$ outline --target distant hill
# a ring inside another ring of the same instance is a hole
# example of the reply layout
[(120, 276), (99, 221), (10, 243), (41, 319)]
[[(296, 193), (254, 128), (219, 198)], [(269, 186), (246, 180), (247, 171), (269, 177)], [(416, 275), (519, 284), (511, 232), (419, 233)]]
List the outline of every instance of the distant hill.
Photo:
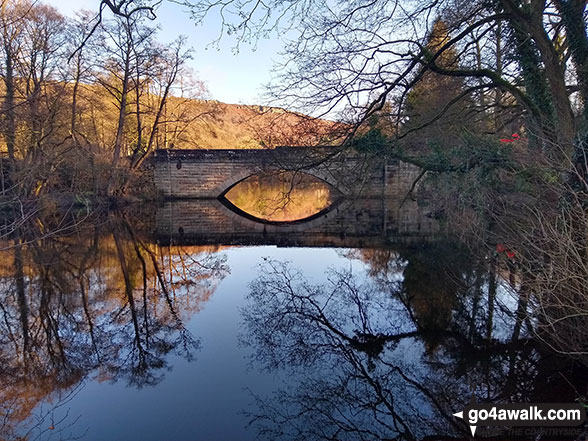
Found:
[[(168, 128), (168, 143), (164, 147), (182, 149), (212, 148), (216, 149), (229, 148), (239, 149), (243, 148), (271, 148), (281, 145), (297, 146), (334, 143), (340, 135), (343, 125), (335, 122), (313, 118), (300, 114), (273, 107), (232, 104), (228, 104), (212, 100), (182, 100), (185, 124), (174, 124), (173, 129)], [(176, 105), (180, 107), (179, 98), (170, 98), (170, 106)]]
[[(341, 136), (341, 131), (345, 129), (345, 125), (327, 120), (312, 118), (299, 113), (290, 112), (280, 108), (255, 105), (227, 104), (219, 101), (177, 97), (171, 96), (166, 104), (163, 118), (156, 136), (155, 148), (195, 149), (221, 149), (272, 148), (280, 145), (303, 146), (301, 145), (334, 144)], [(102, 87), (95, 85), (84, 85), (79, 99), (80, 129), (94, 144), (106, 146), (113, 145), (117, 122), (118, 108), (115, 101), (105, 91)], [(136, 114), (132, 95), (130, 97), (129, 110), (125, 127), (127, 145), (130, 149), (137, 136)], [(144, 95), (141, 99), (144, 104), (143, 125), (145, 131), (150, 125), (154, 115), (148, 110), (157, 108), (158, 97), (154, 95)], [(145, 141), (148, 132), (144, 132), (143, 141)]]
[[(343, 124), (309, 117), (299, 113), (290, 112), (280, 108), (255, 105), (227, 104), (218, 101), (170, 96), (167, 102), (154, 139), (154, 148), (196, 149), (220, 149), (273, 148), (280, 145), (300, 146), (320, 144), (324, 145), (335, 144), (341, 137), (341, 132), (347, 127)], [(79, 83), (76, 112), (77, 116), (76, 132), (87, 146), (92, 146), (98, 151), (111, 149), (114, 144), (118, 125), (119, 103), (112, 97), (118, 92), (110, 91), (95, 83)], [(73, 83), (52, 82), (45, 85), (46, 101), (52, 104), (50, 108), (39, 114), (43, 126), (49, 128), (44, 142), (48, 145), (60, 144), (70, 131)], [(153, 94), (140, 94), (140, 124), (137, 117), (136, 97), (134, 93), (130, 93), (126, 104), (127, 108), (122, 155), (130, 155), (139, 141), (145, 146), (150, 136), (156, 111), (159, 107), (160, 97)], [(28, 135), (23, 123), (17, 130), (17, 149), (27, 150)], [(29, 116), (27, 106), (18, 106), (16, 119), (25, 122)], [(0, 152), (6, 150), (5, 142), (0, 136)], [(25, 102), (25, 97), (18, 96), (17, 102)], [(0, 94), (4, 86), (0, 83)]]

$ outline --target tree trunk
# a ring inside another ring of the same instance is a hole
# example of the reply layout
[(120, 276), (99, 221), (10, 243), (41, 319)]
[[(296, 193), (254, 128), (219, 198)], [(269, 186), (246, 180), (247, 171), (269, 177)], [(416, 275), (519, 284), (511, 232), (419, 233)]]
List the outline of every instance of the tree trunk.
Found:
[(574, 161), (575, 172), (571, 173), (570, 181), (573, 191), (585, 191), (588, 178), (588, 168), (587, 163), (588, 151), (588, 37), (584, 20), (584, 14), (587, 4), (587, 0), (555, 0), (556, 6), (560, 12), (565, 29), (573, 63), (576, 70), (576, 76), (584, 108), (583, 111), (583, 127), (578, 131), (578, 135), (575, 140)]
[[(552, 121), (542, 121), (541, 126), (550, 123), (556, 128), (555, 139), (566, 152), (571, 153), (576, 131), (575, 122), (565, 82), (565, 75), (564, 68), (560, 61), (559, 55), (544, 28), (542, 20), (545, 7), (545, 0), (539, 0), (520, 8), (517, 3), (510, 0), (500, 0), (500, 4), (506, 12), (512, 15), (511, 25), (515, 31), (515, 36), (518, 46), (517, 50), (524, 58), (536, 49), (541, 59), (534, 62), (530, 57), (526, 67), (534, 78), (526, 76), (524, 83), (535, 84), (536, 78), (544, 77), (541, 82), (546, 82), (549, 90), (549, 98), (553, 107), (554, 118), (548, 118)], [(546, 110), (541, 93), (536, 97)], [(538, 61), (542, 62), (544, 69), (539, 68), (540, 64)], [(520, 53), (522, 48), (527, 54)], [(537, 71), (540, 77), (532, 72)]]
[(107, 193), (109, 196), (113, 194), (114, 181), (116, 177), (118, 164), (120, 157), (124, 135), (124, 129), (126, 117), (126, 111), (128, 90), (130, 63), (130, 49), (128, 49), (126, 54), (125, 65), (121, 95), (117, 129), (111, 166), (111, 171), (107, 189)]
[(565, 82), (565, 74), (564, 69), (560, 61), (559, 56), (545, 31), (542, 26), (538, 29), (534, 29), (535, 38), (545, 66), (545, 72), (553, 100), (553, 104), (556, 115), (558, 130), (558, 138), (567, 152), (571, 151), (576, 133), (576, 127), (572, 110)]
[(555, 3), (561, 15), (566, 32), (567, 40), (571, 53), (572, 60), (576, 70), (576, 75), (584, 107), (584, 118), (586, 126), (588, 126), (588, 37), (584, 20), (584, 14), (587, 4), (586, 0), (555, 0)]
[(77, 98), (79, 86), (81, 75), (81, 61), (78, 54), (76, 67), (76, 71), (73, 88), (72, 94), (71, 123), (71, 134), (74, 135), (76, 131), (77, 113)]
[(9, 45), (5, 43), (5, 65), (6, 71), (4, 80), (5, 84), (6, 92), (4, 103), (5, 124), (5, 128), (4, 132), (8, 153), (12, 167), (14, 165), (15, 153), (15, 94), (14, 75), (13, 56), (12, 51)]

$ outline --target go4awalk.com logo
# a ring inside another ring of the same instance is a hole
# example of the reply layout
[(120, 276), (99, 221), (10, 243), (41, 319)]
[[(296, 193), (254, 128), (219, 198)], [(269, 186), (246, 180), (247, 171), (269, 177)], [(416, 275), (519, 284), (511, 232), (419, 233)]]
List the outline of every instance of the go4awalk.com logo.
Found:
[(478, 426), (509, 427), (523, 426), (532, 427), (575, 427), (584, 423), (586, 419), (586, 408), (581, 404), (551, 404), (512, 403), (508, 404), (478, 403), (473, 398), (464, 410), (453, 414), (457, 418), (463, 419), (470, 427), (473, 437)]

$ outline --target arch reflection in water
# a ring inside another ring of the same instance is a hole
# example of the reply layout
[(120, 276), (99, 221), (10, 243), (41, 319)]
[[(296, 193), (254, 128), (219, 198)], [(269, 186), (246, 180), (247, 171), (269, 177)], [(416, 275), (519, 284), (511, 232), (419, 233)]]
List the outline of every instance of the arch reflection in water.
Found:
[(309, 219), (329, 209), (335, 201), (341, 194), (338, 190), (324, 181), (312, 175), (297, 171), (277, 171), (268, 173), (253, 175), (239, 182), (229, 189), (221, 196), (221, 200), (234, 210), (259, 220), (273, 223), (302, 221)]

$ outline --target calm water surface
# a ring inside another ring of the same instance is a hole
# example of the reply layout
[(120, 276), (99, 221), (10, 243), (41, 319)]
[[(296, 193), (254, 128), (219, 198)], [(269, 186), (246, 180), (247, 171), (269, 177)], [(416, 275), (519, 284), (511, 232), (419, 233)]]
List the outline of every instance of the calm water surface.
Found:
[[(67, 431), (73, 434), (87, 433), (83, 439), (94, 440), (117, 439), (158, 440), (171, 439), (186, 440), (190, 439), (213, 440), (256, 439), (256, 430), (246, 429), (249, 418), (243, 415), (244, 411), (251, 409), (252, 393), (266, 394), (278, 388), (287, 380), (287, 376), (262, 373), (249, 359), (251, 351), (238, 343), (243, 330), (242, 308), (247, 304), (248, 285), (260, 270), (255, 266), (267, 258), (288, 259), (304, 270), (306, 275), (320, 281), (329, 266), (342, 268), (350, 263), (333, 249), (279, 249), (275, 247), (229, 248), (212, 254), (223, 260), (225, 269), (219, 275), (220, 281), (209, 281), (216, 287), (209, 297), (198, 305), (197, 312), (186, 314), (185, 329), (198, 340), (198, 349), (192, 351), (193, 361), (173, 353), (166, 356), (166, 366), (159, 371), (152, 372), (159, 378), (157, 384), (138, 387), (129, 384), (129, 377), (100, 379), (99, 372), (90, 372), (74, 397), (51, 417), (56, 421), (67, 411), (69, 415), (62, 425), (75, 421), (74, 426)], [(189, 288), (179, 288), (176, 296), (200, 296)], [(184, 256), (202, 260), (201, 252)]]
[[(524, 306), (509, 287), (509, 265), (498, 261), (496, 273), (488, 272), (490, 255), (477, 260), (454, 241), (434, 237), (430, 220), (414, 207), (408, 212), (388, 209), (381, 201), (354, 201), (355, 210), (342, 205), (308, 228), (269, 229), (225, 213), (225, 205), (209, 201), (172, 203), (159, 208), (150, 221), (115, 213), (82, 223), (60, 235), (41, 235), (39, 225), (3, 243), (0, 309), (1, 405), (0, 439), (169, 440), (236, 440), (277, 439), (292, 440), (467, 439), (469, 429), (451, 415), (462, 409), (474, 392), (479, 400), (498, 402), (573, 402), (579, 390), (586, 390), (586, 371), (572, 361), (556, 357), (528, 336), (530, 324), (520, 312)], [(350, 211), (357, 221), (349, 223)]]

